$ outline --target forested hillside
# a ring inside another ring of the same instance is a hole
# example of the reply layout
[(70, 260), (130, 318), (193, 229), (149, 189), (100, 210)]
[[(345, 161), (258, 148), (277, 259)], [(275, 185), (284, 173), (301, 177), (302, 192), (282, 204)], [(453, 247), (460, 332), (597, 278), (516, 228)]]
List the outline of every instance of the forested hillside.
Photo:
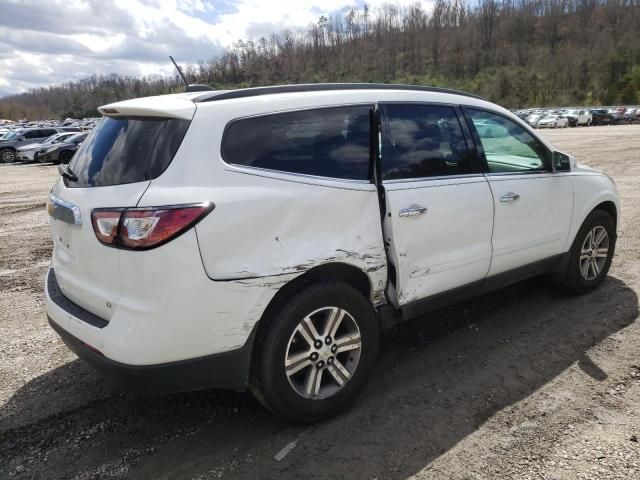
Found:
[[(476, 93), (508, 107), (565, 104), (640, 104), (640, 0), (484, 0), (469, 2), (454, 0), (437, 0), (432, 10), (425, 10), (418, 5), (404, 9), (390, 5), (375, 11), (365, 8), (321, 19), (306, 30), (276, 32), (267, 38), (239, 41), (217, 58), (186, 68), (190, 82), (204, 83), (220, 88), (290, 83), (351, 81), (406, 83), (451, 87)], [(180, 90), (177, 78), (125, 78), (114, 75), (106, 78), (94, 78), (0, 99), (0, 117), (94, 116), (98, 105), (121, 99)]]

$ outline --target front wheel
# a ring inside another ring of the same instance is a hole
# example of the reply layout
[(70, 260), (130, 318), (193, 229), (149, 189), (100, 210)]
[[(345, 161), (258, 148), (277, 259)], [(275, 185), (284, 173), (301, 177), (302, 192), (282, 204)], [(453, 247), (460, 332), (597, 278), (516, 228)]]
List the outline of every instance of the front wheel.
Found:
[(603, 210), (594, 210), (586, 219), (577, 234), (569, 254), (570, 256), (566, 272), (560, 280), (560, 285), (570, 292), (580, 294), (586, 293), (597, 287), (605, 278), (611, 265), (615, 250), (616, 234), (615, 222), (609, 214)]
[(4, 149), (0, 150), (0, 161), (4, 163), (10, 163), (15, 161), (16, 160), (16, 156), (15, 151), (9, 148)]
[(275, 413), (290, 420), (300, 422), (311, 422), (330, 417), (345, 409), (355, 398), (365, 384), (371, 372), (377, 352), (378, 340), (377, 322), (371, 303), (362, 293), (349, 284), (325, 280), (307, 286), (269, 310), (257, 338), (252, 361), (250, 388), (258, 400)]

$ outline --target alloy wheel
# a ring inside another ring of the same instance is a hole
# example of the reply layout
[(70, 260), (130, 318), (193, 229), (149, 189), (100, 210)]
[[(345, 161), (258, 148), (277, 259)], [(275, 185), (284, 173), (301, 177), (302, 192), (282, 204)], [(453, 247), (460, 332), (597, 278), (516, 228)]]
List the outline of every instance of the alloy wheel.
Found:
[(15, 154), (12, 150), (8, 149), (1, 151), (0, 158), (0, 160), (5, 163), (15, 162)]
[(300, 321), (289, 340), (284, 360), (285, 371), (289, 382), (293, 389), (301, 396), (308, 399), (323, 399), (333, 396), (341, 390), (353, 376), (359, 362), (361, 351), (361, 337), (359, 327), (351, 315), (346, 310), (336, 307), (324, 307), (309, 314)]
[(601, 272), (607, 260), (609, 251), (609, 237), (605, 228), (601, 226), (595, 226), (586, 236), (581, 249), (580, 258), (580, 269), (582, 277), (588, 281), (594, 280)]

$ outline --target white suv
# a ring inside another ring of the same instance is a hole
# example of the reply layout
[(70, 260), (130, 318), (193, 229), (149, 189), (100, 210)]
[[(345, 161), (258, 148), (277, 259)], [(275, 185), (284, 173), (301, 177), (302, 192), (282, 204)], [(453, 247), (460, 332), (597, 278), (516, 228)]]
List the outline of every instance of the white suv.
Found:
[(394, 323), (534, 275), (547, 273), (572, 292), (585, 293), (603, 281), (613, 258), (620, 207), (614, 183), (604, 174), (576, 164), (573, 158), (556, 151), (509, 111), (475, 96), (447, 90), (397, 85), (321, 84), (187, 93), (119, 102), (100, 108), (104, 116), (52, 189), (48, 205), (54, 240), (52, 265), (46, 280), (46, 309), (51, 325), (79, 356), (137, 389), (174, 391), (220, 387), (241, 391), (248, 387), (270, 410), (295, 421), (312, 421), (335, 414), (350, 403), (367, 380), (375, 360), (379, 333)]

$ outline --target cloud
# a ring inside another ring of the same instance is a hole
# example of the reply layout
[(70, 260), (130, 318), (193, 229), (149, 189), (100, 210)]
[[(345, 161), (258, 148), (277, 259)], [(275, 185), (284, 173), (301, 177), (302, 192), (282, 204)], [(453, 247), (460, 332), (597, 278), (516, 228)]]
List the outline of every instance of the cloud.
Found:
[[(167, 56), (172, 54), (181, 63), (194, 63), (213, 59), (239, 39), (257, 39), (285, 29), (302, 29), (317, 21), (319, 16), (363, 7), (364, 0), (112, 0), (0, 0), (0, 96), (21, 92), (33, 88), (79, 79), (95, 74), (119, 73), (128, 75), (175, 74)], [(365, 2), (374, 10), (386, 0), (373, 0)], [(416, 0), (398, 0), (400, 4), (413, 4)]]

